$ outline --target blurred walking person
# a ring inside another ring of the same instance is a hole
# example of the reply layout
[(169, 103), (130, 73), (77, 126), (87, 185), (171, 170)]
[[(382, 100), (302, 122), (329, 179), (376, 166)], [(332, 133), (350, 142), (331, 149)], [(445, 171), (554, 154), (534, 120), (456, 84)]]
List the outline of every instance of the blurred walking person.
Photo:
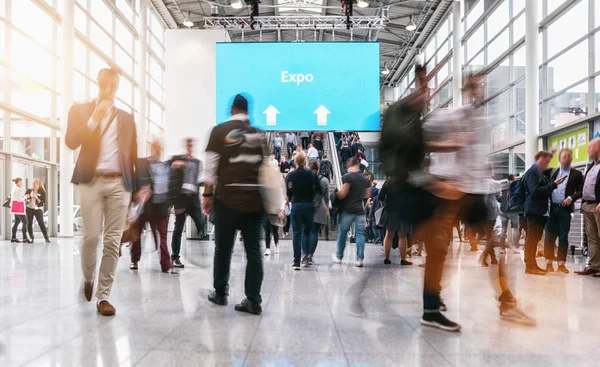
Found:
[(176, 218), (172, 238), (172, 250), (171, 259), (173, 268), (184, 268), (184, 264), (180, 261), (181, 241), (187, 215), (194, 221), (198, 233), (203, 232), (203, 221), (199, 195), (200, 191), (200, 178), (203, 168), (202, 162), (193, 156), (195, 146), (195, 142), (193, 138), (185, 138), (186, 154), (174, 156), (169, 162), (171, 167), (169, 190), (169, 195), (172, 199)]
[(294, 132), (290, 132), (286, 134), (286, 145), (288, 154), (288, 158), (291, 158), (294, 151), (296, 151), (297, 143), (297, 138)]
[(119, 84), (119, 74), (113, 69), (101, 69), (98, 75), (98, 97), (90, 103), (72, 106), (69, 112), (65, 143), (72, 150), (81, 148), (72, 179), (73, 184), (79, 185), (80, 201), (84, 232), (84, 237), (81, 252), (84, 281), (84, 293), (87, 300), (91, 301), (95, 277), (97, 257), (97, 246), (101, 235), (103, 239), (103, 253), (98, 277), (97, 308), (100, 314), (106, 316), (114, 315), (116, 311), (109, 301), (110, 294), (115, 275), (119, 254), (119, 248), (127, 211), (131, 196), (131, 191), (135, 189), (135, 164), (137, 160), (137, 137), (135, 121), (132, 115), (116, 107), (114, 103)]
[(279, 162), (282, 156), (281, 151), (283, 144), (283, 140), (280, 135), (279, 132), (277, 132), (272, 142), (273, 146), (273, 153), (275, 157), (275, 159)]
[(306, 155), (302, 152), (296, 155), (296, 163), (298, 168), (286, 176), (287, 194), (287, 201), (291, 201), (292, 205), (291, 212), (291, 216), (293, 236), (293, 262), (292, 269), (296, 270), (300, 270), (300, 266), (308, 266), (308, 256), (311, 251), (310, 239), (314, 218), (314, 212), (313, 201), (315, 197), (320, 191), (320, 186), (318, 180), (317, 175), (310, 170), (306, 168)]
[(362, 267), (364, 262), (365, 234), (366, 219), (364, 211), (363, 200), (369, 198), (371, 193), (371, 186), (369, 182), (360, 172), (359, 162), (353, 158), (348, 165), (348, 172), (342, 178), (342, 189), (336, 193), (337, 197), (341, 202), (341, 214), (340, 219), (336, 253), (332, 255), (333, 262), (341, 265), (344, 255), (344, 251), (346, 246), (348, 234), (352, 225), (354, 225), (354, 236), (356, 240), (356, 254), (355, 267)]
[[(134, 227), (137, 231), (136, 239), (131, 246), (131, 259), (130, 270), (137, 270), (142, 251), (141, 247), (141, 235), (146, 223), (150, 224), (151, 232), (155, 240), (155, 245), (159, 248), (161, 271), (165, 274), (171, 269), (172, 265), (167, 242), (167, 234), (169, 218), (169, 210), (170, 204), (167, 198), (169, 182), (170, 168), (166, 162), (161, 161), (162, 151), (162, 146), (160, 141), (156, 140), (151, 143), (151, 156), (139, 159), (137, 163), (136, 177), (138, 190), (144, 188), (148, 190), (150, 195), (146, 201), (143, 212), (136, 222)], [(159, 235), (157, 240), (156, 236), (157, 231)]]
[(28, 198), (26, 210), (27, 220), (27, 225), (30, 238), (32, 242), (34, 241), (33, 220), (35, 218), (45, 239), (46, 244), (51, 242), (48, 236), (47, 229), (44, 222), (43, 217), (47, 194), (43, 184), (38, 178), (34, 178), (32, 189), (28, 189), (25, 194)]
[(329, 211), (329, 176), (322, 174), (321, 168), (319, 162), (313, 162), (310, 167), (314, 174), (318, 176), (318, 182), (320, 187), (320, 191), (316, 192), (313, 200), (314, 216), (310, 237), (310, 248), (308, 253), (307, 264), (310, 265), (314, 265), (313, 257), (316, 251), (319, 239), (319, 234), (322, 227), (328, 224), (330, 214)]
[(19, 177), (17, 177), (12, 180), (15, 186), (11, 194), (11, 212), (14, 216), (14, 221), (12, 231), (11, 243), (22, 243), (17, 238), (17, 233), (19, 225), (21, 225), (22, 234), (24, 243), (31, 243), (34, 241), (27, 239), (27, 225), (28, 225), (25, 206), (27, 198), (23, 187), (23, 180)]
[(582, 210), (584, 218), (584, 226), (587, 239), (589, 260), (587, 266), (582, 271), (574, 271), (579, 275), (592, 275), (596, 277), (600, 277), (600, 139), (593, 139), (588, 145), (588, 152), (589, 156), (592, 161), (586, 168), (586, 172), (584, 182), (582, 200), (583, 198)]
[(401, 262), (400, 264), (404, 266), (413, 264), (406, 260), (407, 252), (409, 247), (408, 238), (412, 233), (412, 227), (410, 222), (403, 220), (399, 212), (403, 210), (403, 204), (400, 196), (397, 191), (397, 186), (393, 183), (393, 179), (388, 178), (379, 193), (378, 200), (384, 203), (381, 226), (385, 228), (385, 233), (383, 241), (384, 247), (384, 264), (389, 265), (393, 263), (389, 259), (394, 237), (398, 235), (398, 247), (400, 252)]
[(226, 122), (218, 125), (212, 129), (206, 151), (206, 167), (202, 180), (204, 184), (203, 203), (205, 214), (213, 213), (215, 229), (215, 246), (213, 280), (214, 291), (207, 297), (209, 301), (218, 305), (227, 305), (228, 301), (231, 260), (236, 232), (241, 231), (247, 258), (245, 278), (245, 299), (234, 307), (236, 311), (258, 315), (262, 313), (261, 287), (263, 278), (263, 267), (260, 243), (260, 233), (265, 220), (265, 211), (259, 185), (259, 170), (268, 152), (267, 142), (263, 133), (250, 125), (247, 99), (241, 95), (236, 95), (231, 108), (231, 118)]

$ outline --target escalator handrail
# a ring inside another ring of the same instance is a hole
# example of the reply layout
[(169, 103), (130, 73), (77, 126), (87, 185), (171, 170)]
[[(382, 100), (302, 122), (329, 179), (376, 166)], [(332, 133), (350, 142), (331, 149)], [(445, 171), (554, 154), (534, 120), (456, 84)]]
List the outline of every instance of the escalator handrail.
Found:
[(329, 147), (331, 154), (331, 160), (333, 168), (333, 181), (335, 185), (336, 189), (340, 190), (342, 186), (342, 179), (341, 168), (339, 160), (339, 154), (337, 150), (337, 145), (335, 141), (335, 136), (334, 132), (330, 131), (327, 135), (327, 139)]

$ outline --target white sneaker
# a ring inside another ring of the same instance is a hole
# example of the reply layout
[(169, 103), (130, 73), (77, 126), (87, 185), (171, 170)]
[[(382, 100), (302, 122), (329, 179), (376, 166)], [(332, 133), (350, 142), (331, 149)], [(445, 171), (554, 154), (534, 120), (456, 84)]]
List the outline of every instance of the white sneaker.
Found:
[(342, 264), (342, 260), (337, 258), (337, 256), (334, 252), (334, 254), (332, 254), (332, 260), (334, 264)]
[(504, 304), (500, 306), (500, 315), (503, 320), (520, 324), (530, 326), (535, 326), (537, 321), (528, 315), (520, 308), (518, 304)]
[(355, 266), (358, 267), (363, 267), (363, 262), (362, 260), (358, 260), (355, 262)]
[(269, 256), (271, 255), (271, 251), (270, 248), (267, 248), (265, 251), (265, 256)]
[(275, 254), (279, 254), (279, 249), (278, 244), (275, 244)]

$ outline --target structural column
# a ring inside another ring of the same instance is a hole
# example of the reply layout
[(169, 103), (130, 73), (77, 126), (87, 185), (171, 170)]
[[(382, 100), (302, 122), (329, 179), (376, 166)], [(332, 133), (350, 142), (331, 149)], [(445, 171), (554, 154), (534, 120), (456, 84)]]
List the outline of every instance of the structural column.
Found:
[(539, 28), (537, 20), (537, 16), (539, 3), (538, 0), (526, 0), (526, 33), (525, 37), (526, 49), (526, 68), (525, 72), (526, 90), (526, 136), (525, 147), (526, 149), (525, 158), (526, 170), (534, 163), (534, 156), (538, 149), (539, 115), (539, 67), (538, 34)]
[(73, 170), (73, 152), (65, 144), (64, 140), (66, 133), (68, 118), (68, 113), (73, 101), (73, 79), (74, 67), (73, 63), (75, 31), (74, 30), (74, 14), (75, 0), (62, 0), (60, 3), (62, 7), (62, 64), (63, 68), (62, 73), (62, 101), (60, 122), (62, 135), (62, 140), (60, 146), (60, 196), (59, 201), (62, 208), (60, 215), (60, 237), (73, 237), (73, 187), (71, 183), (71, 178)]
[(139, 56), (138, 73), (137, 77), (138, 81), (138, 103), (136, 103), (138, 107), (137, 121), (138, 147), (138, 156), (143, 157), (147, 156), (146, 152), (147, 130), (148, 126), (147, 119), (147, 76), (148, 54), (147, 50), (148, 6), (148, 0), (140, 0), (139, 4), (140, 24), (138, 28), (139, 32), (138, 46)]
[(453, 106), (458, 107), (462, 105), (462, 56), (461, 41), (462, 35), (461, 12), (462, 0), (454, 0), (452, 6), (452, 41), (453, 47), (452, 56), (453, 92), (452, 96), (453, 100)]

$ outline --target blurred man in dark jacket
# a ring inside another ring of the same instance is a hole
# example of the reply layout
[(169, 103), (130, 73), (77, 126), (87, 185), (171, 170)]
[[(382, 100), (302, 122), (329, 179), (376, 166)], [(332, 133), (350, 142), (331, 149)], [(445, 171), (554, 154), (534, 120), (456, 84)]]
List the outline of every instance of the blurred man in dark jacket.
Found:
[[(169, 216), (169, 209), (170, 205), (167, 199), (170, 169), (167, 163), (161, 161), (160, 158), (162, 154), (162, 146), (160, 142), (156, 140), (151, 144), (151, 156), (139, 159), (137, 165), (136, 180), (138, 188), (148, 188), (151, 193), (145, 204), (143, 213), (136, 222), (135, 227), (137, 231), (137, 241), (133, 242), (131, 248), (131, 259), (130, 270), (137, 270), (141, 255), (141, 235), (146, 223), (150, 223), (151, 231), (155, 240), (155, 244), (160, 247), (160, 263), (162, 272), (168, 272), (172, 266), (167, 243), (167, 235)], [(157, 241), (156, 232), (159, 233), (160, 242)]]
[(203, 227), (202, 213), (199, 196), (200, 186), (200, 177), (203, 168), (202, 162), (193, 156), (194, 148), (194, 139), (189, 138), (185, 140), (187, 153), (183, 155), (174, 156), (169, 162), (171, 166), (171, 174), (169, 186), (169, 196), (172, 200), (176, 217), (172, 238), (172, 260), (174, 268), (183, 268), (184, 264), (180, 260), (181, 240), (187, 214), (194, 222), (198, 231), (201, 232)]

